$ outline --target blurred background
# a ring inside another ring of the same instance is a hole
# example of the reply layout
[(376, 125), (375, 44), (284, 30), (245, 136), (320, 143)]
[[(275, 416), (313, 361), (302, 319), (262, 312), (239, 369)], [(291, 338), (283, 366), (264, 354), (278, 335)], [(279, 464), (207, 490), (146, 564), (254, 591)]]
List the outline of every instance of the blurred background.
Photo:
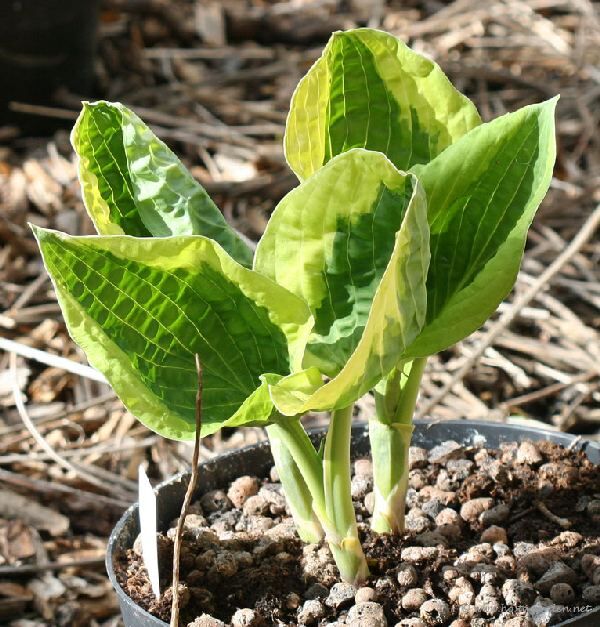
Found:
[[(314, 62), (332, 31), (367, 25), (389, 31), (439, 63), (459, 89), (475, 101), (485, 121), (558, 93), (558, 158), (551, 189), (530, 232), (525, 260), (514, 292), (492, 320), (466, 341), (429, 361), (418, 415), (437, 419), (464, 418), (522, 421), (597, 438), (600, 428), (600, 237), (592, 236), (570, 250), (569, 260), (544, 273), (598, 212), (600, 197), (600, 10), (590, 0), (458, 0), (450, 3), (433, 0), (273, 0), (5, 0), (0, 5), (0, 621), (12, 627), (118, 625), (117, 606), (102, 567), (105, 539), (125, 506), (135, 499), (137, 465), (145, 460), (155, 480), (187, 467), (188, 448), (158, 439), (125, 412), (108, 387), (91, 379), (82, 354), (69, 339), (27, 222), (82, 235), (94, 232), (82, 204), (69, 132), (84, 99), (119, 100), (136, 111), (179, 155), (233, 224), (251, 239), (258, 240), (277, 201), (297, 183), (282, 157), (282, 139), (290, 97), (297, 82)], [(202, 445), (205, 458), (264, 437), (257, 428), (210, 437)], [(373, 410), (368, 396), (359, 403), (363, 418)], [(308, 416), (308, 423), (319, 424), (323, 416)]]

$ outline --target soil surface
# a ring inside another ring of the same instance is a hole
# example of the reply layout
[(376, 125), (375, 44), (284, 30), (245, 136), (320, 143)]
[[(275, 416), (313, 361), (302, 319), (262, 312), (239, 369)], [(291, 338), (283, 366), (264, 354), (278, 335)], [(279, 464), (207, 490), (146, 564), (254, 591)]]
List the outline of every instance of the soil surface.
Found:
[[(270, 477), (241, 477), (225, 489), (203, 494), (188, 517), (182, 554), (181, 625), (192, 627), (291, 625), (349, 625), (356, 627), (447, 625), (458, 627), (552, 625), (600, 606), (600, 469), (583, 454), (548, 442), (508, 444), (498, 450), (464, 447), (454, 442), (446, 442), (429, 451), (412, 447), (405, 534), (398, 536), (372, 534), (368, 524), (373, 502), (371, 462), (365, 459), (355, 461), (352, 490), (359, 526), (372, 577), (359, 590), (340, 581), (327, 546), (303, 545), (295, 533), (274, 468)], [(133, 549), (118, 557), (116, 567), (120, 584), (136, 602), (168, 623), (171, 597), (169, 590), (158, 603), (152, 595), (137, 542)], [(163, 590), (170, 586), (173, 528), (158, 536)]]

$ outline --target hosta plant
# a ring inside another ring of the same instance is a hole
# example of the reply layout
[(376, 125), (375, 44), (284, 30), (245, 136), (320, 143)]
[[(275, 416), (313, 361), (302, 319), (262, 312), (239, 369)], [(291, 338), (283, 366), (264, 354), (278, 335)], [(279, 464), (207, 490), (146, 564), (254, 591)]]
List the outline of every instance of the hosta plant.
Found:
[[(122, 105), (103, 102), (85, 104), (73, 132), (84, 199), (99, 236), (73, 237), (47, 229), (33, 228), (72, 337), (84, 349), (91, 364), (103, 372), (127, 408), (147, 426), (168, 438), (194, 439), (195, 355), (200, 355), (204, 373), (202, 436), (226, 426), (265, 425), (283, 486), (301, 538), (311, 543), (326, 538), (344, 580), (357, 582), (369, 574), (358, 536), (350, 490), (350, 431), (354, 402), (364, 394), (374, 393), (377, 411), (369, 423), (374, 468), (375, 508), (371, 524), (378, 533), (403, 530), (412, 417), (427, 358), (469, 335), (492, 314), (514, 284), (531, 220), (550, 183), (555, 154), (554, 121), (555, 98), (482, 123), (473, 104), (453, 87), (438, 66), (384, 32), (362, 29), (335, 34), (293, 94), (284, 142), (288, 163), (301, 181), (276, 207), (254, 254), (178, 159), (135, 114)], [(306, 411), (332, 412), (324, 446), (316, 451), (299, 419)]]

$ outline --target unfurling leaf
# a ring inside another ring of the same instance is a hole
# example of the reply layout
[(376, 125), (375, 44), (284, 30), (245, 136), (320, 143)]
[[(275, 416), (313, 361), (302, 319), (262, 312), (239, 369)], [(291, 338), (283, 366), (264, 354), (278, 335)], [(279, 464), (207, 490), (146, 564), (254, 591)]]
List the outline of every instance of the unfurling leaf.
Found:
[(172, 151), (130, 110), (120, 104), (100, 101), (95, 103), (85, 103), (72, 134), (72, 143), (80, 159), (79, 170), (85, 205), (100, 235), (126, 234), (140, 237), (182, 235), (202, 235), (215, 240), (238, 262), (248, 267), (252, 264), (252, 251), (234, 230), (228, 225), (223, 216), (201, 185), (196, 181)]
[(400, 169), (407, 169), (417, 163), (426, 163), (481, 122), (474, 104), (454, 88), (437, 64), (414, 52), (394, 36), (373, 29), (357, 29), (351, 31), (334, 33), (320, 57), (299, 84), (292, 98), (284, 142), (286, 157), (290, 166), (302, 181), (335, 156), (356, 147), (382, 152)]
[(256, 253), (255, 268), (306, 301), (314, 315), (315, 326), (308, 343), (304, 366), (318, 369), (333, 379), (317, 391), (322, 383), (313, 370), (294, 374), (270, 387), (279, 410), (287, 414), (344, 406), (354, 401), (388, 373), (421, 330), (426, 310), (425, 280), (429, 259), (427, 209), (423, 191), (415, 177), (399, 172), (383, 154), (360, 149), (355, 149), (337, 157), (285, 197), (274, 212)]
[(427, 321), (420, 335), (407, 352), (407, 358), (431, 355), (450, 346), (473, 332), (491, 315), (513, 286), (520, 265), (528, 229), (537, 209), (550, 184), (556, 152), (554, 121), (556, 98), (538, 105), (528, 106), (476, 128), (447, 149), (429, 164), (412, 168), (424, 187), (427, 196), (430, 231), (431, 262), (427, 279)]

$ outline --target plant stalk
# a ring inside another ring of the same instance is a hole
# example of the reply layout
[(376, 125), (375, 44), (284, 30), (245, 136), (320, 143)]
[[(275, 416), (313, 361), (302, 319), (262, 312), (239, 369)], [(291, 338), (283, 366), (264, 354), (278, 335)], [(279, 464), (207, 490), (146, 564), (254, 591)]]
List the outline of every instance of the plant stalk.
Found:
[(266, 426), (266, 428), (275, 465), (299, 536), (305, 543), (319, 543), (323, 538), (324, 534), (323, 529), (313, 509), (313, 499), (298, 467), (289, 451), (278, 435), (277, 429), (272, 429), (273, 425)]
[(409, 470), (409, 450), (413, 428), (412, 422), (421, 382), (427, 358), (418, 358), (405, 366), (405, 373), (397, 370), (390, 375), (381, 390), (376, 392), (376, 418), (369, 422), (369, 433), (373, 462), (375, 503), (371, 527), (379, 533), (400, 533), (404, 530), (405, 504)]
[(268, 425), (268, 434), (280, 443), (288, 451), (305, 483), (312, 500), (312, 508), (322, 526), (325, 533), (328, 538), (335, 532), (327, 516), (325, 505), (325, 495), (323, 481), (323, 471), (321, 459), (298, 418), (281, 417), (278, 421)]
[(409, 472), (408, 461), (409, 448), (413, 429), (412, 425), (398, 423), (390, 425), (374, 420), (369, 420), (369, 436), (373, 461), (374, 494), (375, 498), (374, 508), (371, 524), (372, 529), (379, 533), (400, 533), (404, 530), (405, 522), (405, 503)]
[(323, 470), (326, 511), (340, 538), (336, 541), (329, 539), (330, 547), (343, 580), (357, 585), (366, 579), (369, 574), (368, 566), (359, 540), (354, 509), (351, 496), (351, 478), (350, 455), (352, 412), (354, 407), (350, 406), (333, 412), (325, 443), (323, 462)]

